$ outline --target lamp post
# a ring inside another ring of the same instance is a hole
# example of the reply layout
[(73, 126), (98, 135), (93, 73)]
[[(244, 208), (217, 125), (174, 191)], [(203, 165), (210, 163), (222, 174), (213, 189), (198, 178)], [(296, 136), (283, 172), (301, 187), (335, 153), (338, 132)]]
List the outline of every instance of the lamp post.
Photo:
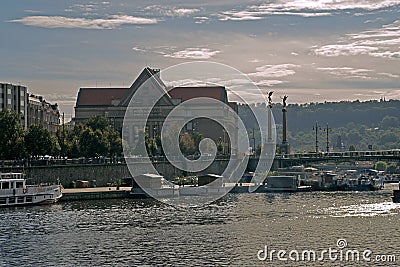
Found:
[(326, 152), (329, 152), (330, 148), (329, 150), (329, 142), (330, 144), (329, 139), (329, 131), (333, 129), (329, 128), (329, 126), (327, 122), (326, 127), (324, 130), (326, 133)]
[(319, 148), (318, 143), (319, 143), (318, 138), (318, 130), (322, 130), (321, 127), (320, 128), (317, 121), (315, 125), (313, 128), (313, 129), (315, 132), (315, 153), (318, 153), (319, 152)]

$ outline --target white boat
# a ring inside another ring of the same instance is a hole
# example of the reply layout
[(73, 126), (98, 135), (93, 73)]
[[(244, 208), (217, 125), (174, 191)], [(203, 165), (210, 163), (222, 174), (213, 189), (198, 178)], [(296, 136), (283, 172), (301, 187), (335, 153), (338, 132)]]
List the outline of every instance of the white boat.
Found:
[(26, 185), (26, 180), (23, 173), (0, 173), (0, 207), (20, 206), (27, 205), (42, 205), (51, 204), (57, 202), (62, 196), (62, 186), (58, 185)]

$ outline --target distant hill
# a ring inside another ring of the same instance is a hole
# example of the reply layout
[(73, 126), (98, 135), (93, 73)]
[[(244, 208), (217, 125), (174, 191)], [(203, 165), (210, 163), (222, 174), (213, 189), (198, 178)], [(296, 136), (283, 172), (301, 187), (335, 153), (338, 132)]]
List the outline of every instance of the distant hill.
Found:
[[(378, 101), (375, 100), (366, 102), (352, 101), (300, 104), (290, 104), (287, 108), (288, 136), (288, 140), (291, 145), (292, 150), (301, 151), (315, 151), (315, 125), (317, 121), (321, 129), (319, 132), (319, 146), (321, 150), (326, 150), (326, 124), (328, 124), (330, 129), (329, 136), (330, 149), (342, 149), (347, 150), (352, 146), (357, 150), (367, 150), (371, 144), (373, 149), (387, 149), (400, 148), (400, 100)], [(252, 129), (256, 125), (254, 117), (252, 116), (248, 106), (242, 105), (239, 108), (239, 114), (245, 123), (247, 129)], [(279, 127), (282, 123), (282, 106), (276, 103), (273, 107), (274, 120)], [(254, 108), (264, 107), (265, 103), (261, 104), (256, 104)], [(281, 142), (281, 133), (278, 136), (278, 142)], [(282, 131), (278, 126), (278, 133)]]

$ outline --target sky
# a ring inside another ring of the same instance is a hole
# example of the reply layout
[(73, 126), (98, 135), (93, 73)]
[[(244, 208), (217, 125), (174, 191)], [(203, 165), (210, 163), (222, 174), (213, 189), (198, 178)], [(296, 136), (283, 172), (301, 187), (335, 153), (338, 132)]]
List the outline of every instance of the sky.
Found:
[(144, 67), (165, 69), (176, 64), (192, 61), (212, 61), (226, 64), (248, 75), (264, 91), (275, 91), (275, 101), (285, 94), (289, 96), (288, 103), (320, 102), (345, 100), (400, 99), (400, 0), (283, 0), (249, 1), (193, 0), (148, 0), (144, 1), (128, 0), (104, 1), (2, 0), (0, 12), (0, 59), (0, 81), (25, 85), (30, 93), (43, 96), (47, 101), (59, 104), (67, 119), (72, 116), (77, 94), (80, 87), (129, 87)]

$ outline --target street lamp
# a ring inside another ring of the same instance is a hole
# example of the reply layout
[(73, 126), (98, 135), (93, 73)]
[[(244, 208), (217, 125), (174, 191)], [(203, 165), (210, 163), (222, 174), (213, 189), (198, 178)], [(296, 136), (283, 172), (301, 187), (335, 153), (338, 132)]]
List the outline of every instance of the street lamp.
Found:
[(330, 148), (329, 150), (329, 142), (330, 144), (329, 139), (329, 131), (333, 129), (329, 128), (329, 126), (327, 122), (326, 127), (324, 130), (326, 133), (326, 152), (329, 152)]
[(314, 127), (313, 128), (314, 132), (315, 130), (315, 153), (318, 153), (319, 152), (319, 148), (318, 143), (319, 143), (318, 138), (318, 130), (322, 130), (320, 126), (319, 128), (318, 122), (316, 122)]

